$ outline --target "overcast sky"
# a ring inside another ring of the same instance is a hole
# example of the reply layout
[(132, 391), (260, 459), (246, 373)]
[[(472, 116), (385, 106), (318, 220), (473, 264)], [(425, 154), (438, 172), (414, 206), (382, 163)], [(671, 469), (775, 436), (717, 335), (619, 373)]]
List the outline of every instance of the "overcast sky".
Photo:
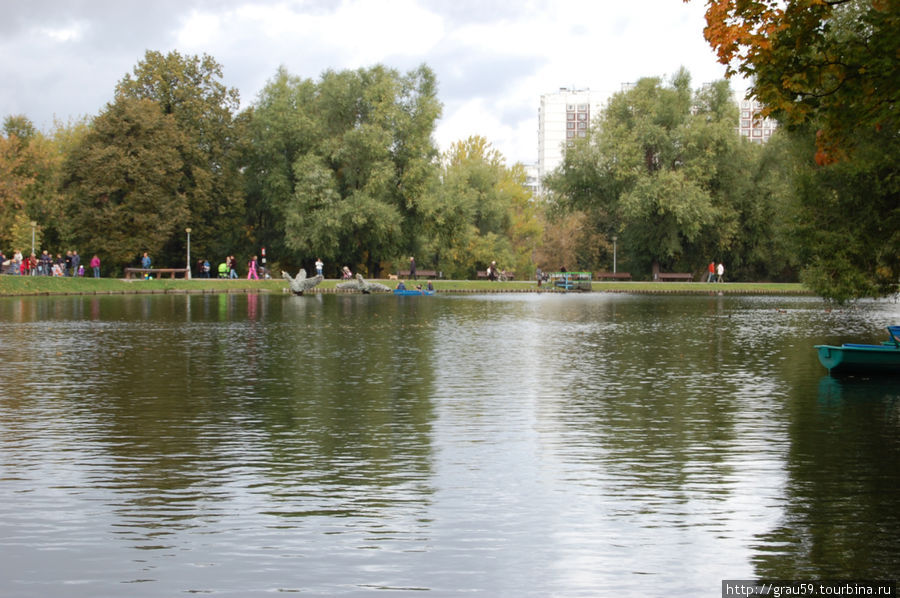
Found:
[[(511, 162), (537, 160), (537, 114), (540, 96), (567, 87), (610, 93), (644, 76), (670, 77), (681, 65), (690, 71), (694, 87), (725, 75), (702, 35), (704, 2), (675, 0), (282, 0), (0, 0), (0, 117), (22, 113), (43, 130), (49, 130), (54, 121), (98, 114), (112, 98), (115, 84), (141, 60), (147, 50), (212, 55), (223, 67), (225, 85), (239, 89), (243, 106), (250, 105), (281, 64), (293, 75), (317, 79), (325, 69), (355, 69), (381, 63), (404, 72), (426, 62), (437, 74), (443, 113), (435, 137), (442, 150), (454, 141), (475, 134), (483, 135)], [(732, 85), (742, 96), (745, 84), (734, 80)]]

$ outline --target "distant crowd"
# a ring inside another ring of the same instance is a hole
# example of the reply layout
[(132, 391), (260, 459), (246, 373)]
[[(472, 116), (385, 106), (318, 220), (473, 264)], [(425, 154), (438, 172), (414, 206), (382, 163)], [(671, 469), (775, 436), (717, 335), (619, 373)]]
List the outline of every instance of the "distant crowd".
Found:
[[(82, 262), (82, 258), (76, 250), (72, 250), (54, 255), (45, 249), (40, 255), (31, 254), (25, 257), (20, 250), (15, 250), (8, 256), (0, 249), (0, 274), (30, 276), (82, 277), (86, 275), (101, 278), (101, 260), (95, 253), (86, 264)], [(217, 272), (219, 278), (235, 279), (239, 277), (237, 259), (232, 255), (218, 265)], [(247, 279), (271, 278), (266, 268), (260, 264), (257, 255), (247, 262)], [(196, 270), (194, 276), (200, 278), (212, 278), (212, 268), (208, 260), (201, 259), (195, 264)], [(139, 262), (142, 269), (152, 268), (152, 261), (148, 253), (144, 252)]]
[[(58, 253), (54, 256), (44, 249), (39, 257), (33, 253), (26, 257), (18, 250), (13, 250), (12, 255), (8, 257), (0, 249), (0, 271), (4, 274), (34, 276), (85, 276), (85, 266), (81, 261), (81, 257), (76, 250), (67, 251), (65, 255)], [(94, 254), (88, 265), (95, 279), (100, 277), (100, 258)]]
[[(239, 278), (238, 269), (238, 263), (236, 257), (232, 255), (226, 257), (225, 261), (218, 264), (216, 270), (218, 278), (231, 279), (235, 279)], [(254, 255), (247, 263), (247, 279), (251, 279), (270, 278), (267, 269), (259, 263), (258, 256)], [(197, 278), (213, 278), (213, 268), (209, 261), (205, 259), (199, 259), (195, 265)], [(149, 266), (145, 266), (142, 262), (142, 267), (149, 268)]]

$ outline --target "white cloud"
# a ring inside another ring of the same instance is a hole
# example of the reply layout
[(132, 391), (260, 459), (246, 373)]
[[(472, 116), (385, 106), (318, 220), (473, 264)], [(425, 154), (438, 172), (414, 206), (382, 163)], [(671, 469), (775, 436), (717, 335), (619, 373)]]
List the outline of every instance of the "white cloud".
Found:
[(181, 28), (175, 35), (179, 49), (186, 52), (197, 52), (221, 42), (221, 20), (219, 16), (207, 13), (192, 11)]
[(56, 42), (72, 42), (80, 40), (83, 36), (86, 25), (83, 21), (72, 23), (64, 27), (52, 28), (42, 28), (39, 30), (41, 35), (45, 36)]
[(420, 7), (412, 0), (384, 4), (362, 0), (343, 2), (332, 12), (298, 12), (286, 4), (247, 4), (227, 14), (228, 28), (233, 34), (245, 37), (249, 28), (257, 39), (265, 40), (267, 46), (277, 45), (282, 51), (297, 48), (311, 53), (332, 55), (339, 64), (323, 65), (323, 69), (373, 64), (391, 56), (425, 56), (443, 36), (443, 22), (439, 16)]
[(452, 111), (440, 121), (435, 134), (442, 151), (448, 149), (453, 142), (463, 140), (473, 136), (482, 136), (489, 140), (503, 138), (511, 132), (498, 120), (496, 109), (490, 109), (481, 98), (476, 98), (452, 107)]
[(691, 72), (695, 86), (722, 77), (724, 70), (702, 37), (704, 3), (655, 0), (628, 2), (570, 0), (453, 0), (305, 0), (297, 3), (286, 0), (159, 0), (163, 7), (115, 2), (102, 10), (89, 3), (71, 3), (66, 0), (43, 0), (40, 4), (22, 3), (0, 28), (0, 45), (5, 59), (0, 65), (0, 77), (6, 82), (0, 96), (0, 115), (24, 113), (40, 126), (58, 116), (97, 114), (118, 80), (142, 59), (146, 49), (212, 55), (223, 67), (225, 85), (239, 88), (244, 106), (250, 104), (280, 65), (301, 77), (317, 78), (326, 69), (353, 69), (381, 63), (403, 71), (425, 62), (435, 70), (444, 112), (435, 134), (443, 149), (452, 142), (476, 133), (485, 137), (512, 162), (534, 160), (537, 152), (537, 109), (541, 95), (563, 87), (589, 88), (606, 95), (643, 76), (670, 76), (682, 65)]
[(444, 35), (442, 20), (439, 16), (423, 9), (410, 0), (386, 3), (360, 1), (342, 4), (330, 23), (330, 34), (347, 44), (352, 62), (361, 63), (371, 63), (373, 57), (397, 56), (425, 56)]

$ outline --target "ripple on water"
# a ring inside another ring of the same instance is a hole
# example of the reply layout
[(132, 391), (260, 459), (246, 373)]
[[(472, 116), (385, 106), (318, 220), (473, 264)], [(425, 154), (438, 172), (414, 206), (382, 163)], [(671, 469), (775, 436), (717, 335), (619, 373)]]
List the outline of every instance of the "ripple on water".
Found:
[(443, 595), (640, 595), (660, 586), (684, 596), (716, 593), (722, 578), (791, 577), (823, 571), (838, 574), (889, 573), (900, 530), (896, 472), (883, 463), (897, 462), (897, 389), (849, 383), (820, 384), (821, 372), (809, 347), (825, 338), (847, 335), (864, 342), (879, 337), (877, 322), (898, 318), (896, 306), (868, 304), (856, 310), (826, 312), (809, 298), (634, 297), (630, 295), (441, 297), (416, 302), (387, 297), (182, 296), (19, 304), (0, 303), (0, 357), (17, 375), (0, 380), (0, 569), (17, 595), (117, 596), (124, 589), (135, 596), (201, 592), (247, 596), (287, 590), (315, 595), (427, 590)]

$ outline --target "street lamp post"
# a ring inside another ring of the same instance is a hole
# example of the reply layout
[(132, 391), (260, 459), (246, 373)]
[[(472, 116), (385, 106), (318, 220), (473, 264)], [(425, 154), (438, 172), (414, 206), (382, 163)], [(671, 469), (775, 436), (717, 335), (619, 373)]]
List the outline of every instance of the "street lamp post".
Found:
[(187, 251), (186, 275), (187, 280), (191, 278), (191, 269), (190, 246), (190, 238), (191, 228), (189, 227), (185, 229), (187, 236)]
[(30, 223), (32, 230), (31, 251), (32, 256), (35, 252), (35, 233), (36, 223), (35, 221), (31, 221)]
[(617, 269), (617, 236), (613, 235), (612, 238), (613, 243), (614, 247), (613, 266), (613, 273), (616, 273)]

